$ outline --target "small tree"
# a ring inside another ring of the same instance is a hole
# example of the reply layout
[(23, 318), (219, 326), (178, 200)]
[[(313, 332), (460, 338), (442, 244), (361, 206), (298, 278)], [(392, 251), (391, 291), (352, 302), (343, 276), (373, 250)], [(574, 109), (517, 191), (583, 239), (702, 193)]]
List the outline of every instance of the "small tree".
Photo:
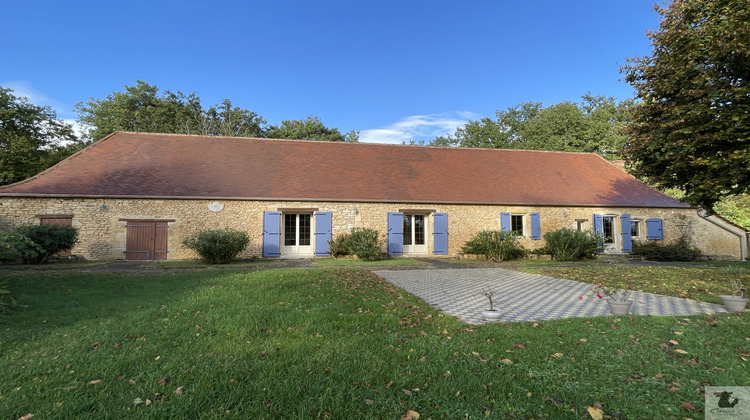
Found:
[(18, 227), (17, 232), (27, 237), (41, 247), (42, 251), (36, 256), (27, 256), (21, 258), (25, 264), (40, 264), (48, 261), (52, 256), (61, 251), (70, 249), (77, 243), (78, 237), (78, 230), (71, 226), (67, 226), (46, 224), (40, 225), (29, 225)]
[(249, 243), (250, 239), (246, 232), (230, 229), (222, 229), (220, 230), (207, 230), (195, 233), (182, 241), (183, 245), (199, 254), (203, 261), (209, 264), (222, 264), (230, 262), (235, 259), (238, 254), (244, 250)]
[(486, 230), (478, 233), (462, 247), (462, 252), (469, 254), (484, 255), (489, 261), (500, 261), (522, 257), (526, 254), (526, 250), (521, 246), (515, 234), (512, 232), (496, 230)]
[(355, 255), (360, 259), (365, 260), (376, 260), (381, 258), (381, 249), (380, 245), (379, 234), (377, 230), (365, 228), (353, 228), (350, 234), (346, 238), (344, 246), (348, 254)]

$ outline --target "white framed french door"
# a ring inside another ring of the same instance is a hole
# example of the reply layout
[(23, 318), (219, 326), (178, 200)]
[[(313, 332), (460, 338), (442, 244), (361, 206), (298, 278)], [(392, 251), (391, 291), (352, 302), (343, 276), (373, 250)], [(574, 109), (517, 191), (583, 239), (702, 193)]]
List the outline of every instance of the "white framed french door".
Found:
[(302, 257), (309, 257), (313, 255), (312, 233), (313, 231), (313, 218), (311, 213), (284, 213), (282, 216), (282, 249), (281, 256), (289, 258)]
[(418, 214), (403, 214), (403, 254), (427, 254), (427, 216)]
[(604, 237), (604, 252), (618, 252), (619, 250), (618, 243), (619, 245), (619, 235), (616, 233), (619, 232), (616, 227), (618, 217), (613, 215), (603, 215), (602, 218), (602, 233)]

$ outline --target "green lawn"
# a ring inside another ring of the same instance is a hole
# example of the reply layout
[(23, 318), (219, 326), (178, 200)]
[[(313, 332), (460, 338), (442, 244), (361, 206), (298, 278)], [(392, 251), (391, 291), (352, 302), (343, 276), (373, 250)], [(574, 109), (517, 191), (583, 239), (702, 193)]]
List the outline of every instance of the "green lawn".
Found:
[[(421, 414), (421, 419), (506, 418), (582, 419), (593, 404), (602, 404), (605, 415), (630, 419), (703, 419), (702, 385), (750, 385), (750, 313), (686, 317), (606, 317), (545, 322), (469, 326), (441, 313), (365, 271), (337, 269), (249, 270), (217, 270), (151, 274), (36, 272), (2, 275), (22, 307), (0, 316), (0, 414), (13, 420), (30, 413), (41, 419), (115, 418), (150, 419), (177, 418), (398, 419), (411, 409)], [(700, 412), (690, 412), (680, 406), (688, 402)]]

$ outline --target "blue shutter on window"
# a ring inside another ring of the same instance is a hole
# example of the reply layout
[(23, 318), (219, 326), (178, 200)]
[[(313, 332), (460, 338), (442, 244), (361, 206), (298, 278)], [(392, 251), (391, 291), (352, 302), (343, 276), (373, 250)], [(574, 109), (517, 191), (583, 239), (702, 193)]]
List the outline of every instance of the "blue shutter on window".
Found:
[(511, 228), (511, 214), (508, 212), (501, 212), (500, 217), (500, 225), (501, 231), (503, 231), (510, 232)]
[(647, 239), (652, 240), (663, 240), (663, 223), (662, 219), (656, 218), (646, 219), (647, 233)]
[(434, 225), (433, 230), (433, 253), (436, 255), (448, 255), (448, 213), (435, 213), (433, 216)]
[(387, 236), (387, 250), (389, 255), (403, 255), (403, 213), (399, 212), (389, 212), (387, 222), (388, 233)]
[(593, 217), (593, 222), (592, 224), (594, 233), (603, 234), (603, 217), (602, 215), (594, 214)]
[(315, 256), (326, 256), (329, 252), (329, 241), (331, 240), (332, 232), (332, 212), (314, 212), (315, 220)]
[(531, 240), (539, 240), (542, 238), (541, 233), (540, 217), (540, 213), (536, 212), (530, 213), (531, 227)]
[(262, 253), (263, 257), (276, 257), (280, 256), (281, 218), (281, 212), (275, 211), (265, 211), (263, 218), (263, 238)]
[(630, 214), (622, 214), (621, 217), (622, 246), (622, 252), (632, 252), (631, 222)]

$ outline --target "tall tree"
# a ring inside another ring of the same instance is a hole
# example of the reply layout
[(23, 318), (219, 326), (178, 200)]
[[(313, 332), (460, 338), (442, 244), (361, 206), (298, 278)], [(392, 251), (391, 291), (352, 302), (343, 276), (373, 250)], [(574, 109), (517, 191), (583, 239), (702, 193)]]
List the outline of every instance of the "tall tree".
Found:
[(186, 96), (180, 92), (174, 93), (167, 91), (162, 95), (158, 95), (159, 88), (138, 80), (136, 86), (125, 86), (125, 92), (115, 92), (100, 100), (91, 98), (86, 102), (77, 103), (76, 107), (80, 121), (90, 127), (88, 135), (94, 140), (98, 140), (116, 131), (121, 131), (186, 134), (198, 131), (199, 118), (203, 112), (199, 98), (193, 93)]
[(266, 133), (266, 137), (270, 138), (291, 139), (297, 139), (325, 141), (358, 142), (359, 136), (359, 132), (353, 131), (343, 134), (336, 128), (327, 128), (319, 118), (314, 116), (309, 116), (303, 120), (283, 120), (280, 125), (273, 125), (269, 127)]
[(80, 149), (81, 143), (74, 133), (71, 125), (57, 118), (56, 114), (51, 108), (33, 105), (24, 97), (16, 97), (11, 89), (0, 87), (0, 185), (21, 181), (51, 166)]
[(496, 118), (483, 118), (477, 121), (471, 121), (456, 130), (454, 134), (437, 138), (431, 142), (432, 145), (470, 147), (594, 152), (609, 158), (618, 158), (617, 150), (626, 139), (621, 130), (627, 121), (627, 111), (633, 101), (616, 102), (614, 98), (587, 94), (583, 96), (581, 105), (566, 101), (546, 107), (537, 102), (528, 102), (496, 113)]
[(197, 116), (199, 124), (199, 133), (205, 135), (216, 135), (240, 137), (263, 137), (265, 120), (254, 112), (237, 107), (234, 107), (229, 99), (223, 99), (220, 104), (210, 108)]
[(640, 103), (634, 107), (629, 140), (624, 150), (636, 174), (661, 187), (676, 187), (684, 190), (686, 200), (709, 211), (724, 196), (747, 192), (750, 186), (750, 58), (750, 6), (747, 1), (725, 0), (675, 0), (667, 7), (655, 7), (662, 17), (659, 31), (648, 33), (653, 45), (651, 56), (630, 59), (622, 69), (626, 79), (636, 90)]

